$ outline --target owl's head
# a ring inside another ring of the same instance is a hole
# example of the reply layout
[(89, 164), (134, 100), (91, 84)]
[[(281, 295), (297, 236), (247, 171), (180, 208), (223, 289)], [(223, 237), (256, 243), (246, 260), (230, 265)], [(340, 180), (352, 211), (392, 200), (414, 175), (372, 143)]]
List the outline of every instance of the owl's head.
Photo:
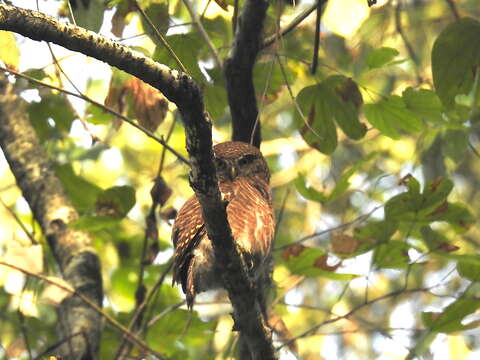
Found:
[(258, 148), (247, 143), (235, 141), (219, 143), (213, 147), (214, 155), (214, 161), (219, 181), (224, 182), (230, 182), (239, 177), (259, 178), (268, 183), (270, 178), (270, 174), (266, 162)]

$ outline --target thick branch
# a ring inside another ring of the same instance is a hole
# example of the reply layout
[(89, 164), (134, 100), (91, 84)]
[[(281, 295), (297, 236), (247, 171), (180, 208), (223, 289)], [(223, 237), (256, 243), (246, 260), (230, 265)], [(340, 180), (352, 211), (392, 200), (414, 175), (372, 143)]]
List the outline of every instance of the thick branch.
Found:
[(233, 135), (233, 140), (249, 142), (258, 147), (259, 147), (261, 140), (260, 124), (258, 120), (258, 110), (253, 79), (253, 69), (257, 55), (261, 47), (263, 30), (263, 25), (268, 6), (268, 2), (264, 0), (246, 0), (236, 28), (235, 40), (232, 52), (230, 56), (225, 63), (225, 71), (227, 82), (227, 90), (232, 119)]
[[(217, 261), (223, 265), (223, 279), (234, 309), (234, 316), (237, 328), (247, 340), (253, 359), (274, 359), (274, 353), (270, 335), (262, 317), (259, 305), (256, 300), (255, 292), (241, 264), (241, 260), (236, 250), (226, 215), (225, 206), (220, 196), (213, 160), (211, 133), (211, 124), (205, 112), (200, 89), (188, 75), (171, 69), (133, 52), (129, 48), (91, 32), (69, 24), (62, 24), (53, 18), (37, 12), (22, 10), (12, 6), (0, 4), (0, 29), (17, 32), (32, 39), (50, 41), (67, 48), (96, 58), (131, 74), (159, 89), (168, 99), (176, 104), (181, 114), (186, 129), (187, 147), (191, 160), (190, 182), (202, 207), (202, 211), (209, 237), (212, 241)], [(251, 60), (250, 74), (253, 65), (254, 56)], [(252, 84), (253, 104), (255, 102)], [(263, 2), (265, 10), (267, 4)]]
[[(38, 139), (26, 115), (19, 98), (13, 91), (3, 73), (0, 77), (0, 145), (21, 190), (42, 230), (45, 235), (61, 269), (64, 277), (79, 293), (101, 306), (103, 294), (99, 260), (95, 251), (91, 244), (91, 239), (87, 232), (67, 228), (66, 224), (78, 217), (76, 211), (65, 195), (62, 185), (56, 176)], [(98, 350), (101, 325), (99, 313), (75, 296), (65, 299), (59, 308), (59, 331), (63, 339), (75, 334), (61, 350), (63, 356), (68, 359), (95, 358)]]
[[(180, 108), (196, 101), (199, 95), (199, 91), (191, 78), (187, 75), (157, 63), (123, 45), (92, 32), (68, 23), (63, 23), (52, 17), (39, 12), (22, 9), (0, 3), (0, 30), (12, 31), (18, 33), (34, 40), (52, 42), (71, 50), (79, 52), (105, 62), (139, 78), (160, 90), (166, 97)], [(191, 113), (202, 114), (197, 106)]]

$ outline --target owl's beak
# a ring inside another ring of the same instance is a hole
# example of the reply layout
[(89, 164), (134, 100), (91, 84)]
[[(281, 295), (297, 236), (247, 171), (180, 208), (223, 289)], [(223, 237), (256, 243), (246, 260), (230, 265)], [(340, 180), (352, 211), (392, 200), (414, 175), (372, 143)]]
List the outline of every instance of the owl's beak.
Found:
[(229, 174), (230, 178), (232, 181), (237, 177), (238, 173), (236, 166), (232, 165), (231, 167), (230, 165)]

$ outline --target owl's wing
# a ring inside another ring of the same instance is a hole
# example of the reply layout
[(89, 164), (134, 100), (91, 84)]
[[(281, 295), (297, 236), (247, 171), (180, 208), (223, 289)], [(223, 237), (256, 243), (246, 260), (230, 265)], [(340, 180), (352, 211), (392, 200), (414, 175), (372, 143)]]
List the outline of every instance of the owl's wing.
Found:
[[(240, 178), (231, 184), (229, 188), (223, 189), (224, 187), (220, 186), (222, 193), (226, 192), (225, 200), (229, 201), (227, 207), (227, 213), (233, 236), (237, 244), (247, 252), (265, 257), (269, 254), (271, 244), (274, 236), (275, 226), (274, 213), (270, 201), (270, 197), (266, 198), (263, 194), (271, 194), (268, 185), (264, 186), (261, 184), (252, 185), (248, 179)], [(257, 188), (261, 186), (261, 191)]]
[(188, 270), (190, 262), (192, 258), (194, 249), (196, 248), (201, 240), (206, 234), (206, 230), (201, 213), (200, 203), (193, 195), (182, 207), (176, 217), (174, 226), (172, 230), (172, 238), (175, 249), (174, 258), (174, 264), (173, 283), (181, 283), (185, 293), (186, 291)]

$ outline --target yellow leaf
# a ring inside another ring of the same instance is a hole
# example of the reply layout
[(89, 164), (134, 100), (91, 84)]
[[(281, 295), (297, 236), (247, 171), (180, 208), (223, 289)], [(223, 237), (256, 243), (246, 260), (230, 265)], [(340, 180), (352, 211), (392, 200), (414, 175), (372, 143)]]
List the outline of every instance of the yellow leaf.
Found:
[(31, 317), (38, 317), (39, 315), (37, 305), (37, 298), (34, 292), (30, 290), (25, 290), (19, 294), (13, 295), (11, 298), (11, 304), (13, 309), (17, 310), (26, 316)]
[(464, 359), (466, 360), (471, 352), (471, 351), (466, 344), (463, 336), (449, 336), (448, 339), (448, 346), (450, 355), (452, 359), (460, 360)]
[(72, 295), (74, 291), (73, 287), (67, 282), (61, 278), (55, 277), (46, 277), (50, 282), (48, 286), (45, 289), (42, 294), (42, 300), (52, 305), (58, 306), (64, 299)]
[(43, 269), (43, 254), (41, 245), (23, 246), (17, 246), (9, 246), (6, 251), (5, 255), (3, 256), (3, 260), (7, 263), (13, 264), (17, 267), (25, 270), (29, 272), (34, 274), (38, 274), (42, 273)]
[(19, 57), (20, 53), (16, 43), (15, 37), (14, 37), (13, 33), (5, 31), (0, 31), (0, 60), (4, 63), (6, 67), (16, 71), (18, 70), (19, 61)]

